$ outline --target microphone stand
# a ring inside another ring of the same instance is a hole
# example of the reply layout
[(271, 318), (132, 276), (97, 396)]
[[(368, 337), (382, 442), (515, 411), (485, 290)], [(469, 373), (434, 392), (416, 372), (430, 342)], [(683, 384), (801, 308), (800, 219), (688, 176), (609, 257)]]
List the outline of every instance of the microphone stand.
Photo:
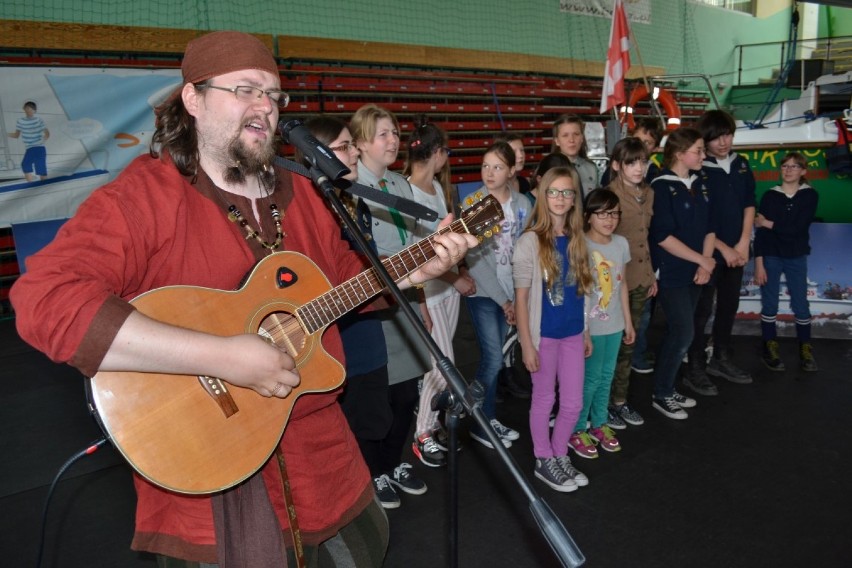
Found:
[[(433, 411), (442, 410), (446, 411), (445, 425), (448, 433), (448, 449), (447, 464), (449, 481), (448, 502), (450, 512), (449, 521), (449, 556), (451, 568), (456, 568), (458, 564), (458, 481), (459, 477), (458, 458), (458, 426), (463, 409), (463, 405), (454, 394), (452, 390), (446, 390), (433, 396), (431, 407)], [(468, 388), (477, 390), (470, 396), (476, 400), (481, 400), (484, 394), (481, 383), (475, 382)], [(442, 368), (442, 373), (446, 377)]]
[[(331, 180), (315, 164), (308, 169), (311, 179), (343, 221), (350, 234), (372, 265), (375, 271), (410, 322), (436, 361), (438, 368), (449, 385), (454, 399), (453, 406), (463, 406), (478, 423), (489, 439), (500, 457), (528, 498), (532, 513), (543, 535), (564, 567), (575, 567), (584, 564), (585, 558), (560, 520), (551, 509), (537, 494), (493, 429), (481, 408), (484, 390), (481, 384), (476, 381), (469, 388), (455, 365), (442, 352), (366, 240), (340, 199)], [(458, 562), (457, 483), (457, 470), (456, 478), (451, 481), (451, 556), (451, 566), (456, 567)], [(454, 432), (450, 430), (450, 459), (454, 461), (458, 442), (453, 440)], [(455, 430), (460, 409), (450, 413), (450, 420)]]

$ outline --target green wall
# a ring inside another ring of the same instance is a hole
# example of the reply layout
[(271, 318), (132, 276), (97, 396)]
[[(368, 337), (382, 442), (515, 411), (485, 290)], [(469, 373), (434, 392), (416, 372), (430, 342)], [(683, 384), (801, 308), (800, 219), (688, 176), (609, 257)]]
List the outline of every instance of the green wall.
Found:
[(819, 37), (852, 36), (852, 9), (842, 8), (835, 6), (820, 6), (819, 13)]
[[(164, 0), (2, 0), (0, 18), (61, 22), (201, 29), (232, 29), (281, 35), (298, 35), (512, 52), (598, 61), (606, 56), (610, 19), (560, 13), (558, 0), (434, 0), (427, 2), (401, 2), (397, 0), (328, 0), (261, 2), (254, 0), (232, 1)], [(731, 84), (736, 64), (733, 47), (737, 44), (786, 39), (789, 8), (766, 18), (756, 18), (738, 13), (691, 3), (684, 0), (651, 0), (651, 25), (632, 24), (645, 65), (665, 68), (668, 73), (705, 72), (714, 76), (716, 80)], [(639, 66), (634, 53), (633, 66)]]

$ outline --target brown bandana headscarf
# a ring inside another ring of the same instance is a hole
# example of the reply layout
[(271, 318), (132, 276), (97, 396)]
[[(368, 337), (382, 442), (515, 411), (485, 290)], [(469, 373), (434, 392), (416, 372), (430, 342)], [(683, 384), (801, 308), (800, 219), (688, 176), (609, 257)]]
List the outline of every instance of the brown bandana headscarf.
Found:
[(255, 69), (266, 71), (276, 76), (279, 74), (278, 67), (269, 49), (256, 37), (246, 33), (231, 31), (217, 31), (199, 37), (189, 42), (186, 48), (181, 68), (184, 83), (198, 83), (213, 77), (240, 70)]

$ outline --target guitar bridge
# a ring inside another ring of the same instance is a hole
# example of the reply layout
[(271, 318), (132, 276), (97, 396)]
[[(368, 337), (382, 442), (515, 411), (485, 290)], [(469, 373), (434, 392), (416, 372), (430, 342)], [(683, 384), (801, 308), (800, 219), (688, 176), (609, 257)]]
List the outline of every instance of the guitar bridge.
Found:
[(205, 390), (214, 400), (226, 418), (235, 415), (239, 410), (233, 398), (227, 388), (224, 381), (219, 378), (199, 375), (198, 379), (201, 385)]

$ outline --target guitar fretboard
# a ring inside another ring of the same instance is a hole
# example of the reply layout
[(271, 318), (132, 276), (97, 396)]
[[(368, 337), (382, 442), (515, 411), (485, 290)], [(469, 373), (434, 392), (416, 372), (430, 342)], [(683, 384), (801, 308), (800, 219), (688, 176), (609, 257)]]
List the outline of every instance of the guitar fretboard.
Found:
[[(308, 333), (314, 333), (341, 317), (365, 301), (377, 295), (385, 288), (374, 268), (370, 268), (297, 309), (297, 316), (303, 323)], [(396, 254), (383, 260), (382, 264), (392, 278), (397, 281), (414, 271), (436, 255), (434, 248), (434, 238), (452, 231), (459, 234), (468, 232), (462, 218)]]

